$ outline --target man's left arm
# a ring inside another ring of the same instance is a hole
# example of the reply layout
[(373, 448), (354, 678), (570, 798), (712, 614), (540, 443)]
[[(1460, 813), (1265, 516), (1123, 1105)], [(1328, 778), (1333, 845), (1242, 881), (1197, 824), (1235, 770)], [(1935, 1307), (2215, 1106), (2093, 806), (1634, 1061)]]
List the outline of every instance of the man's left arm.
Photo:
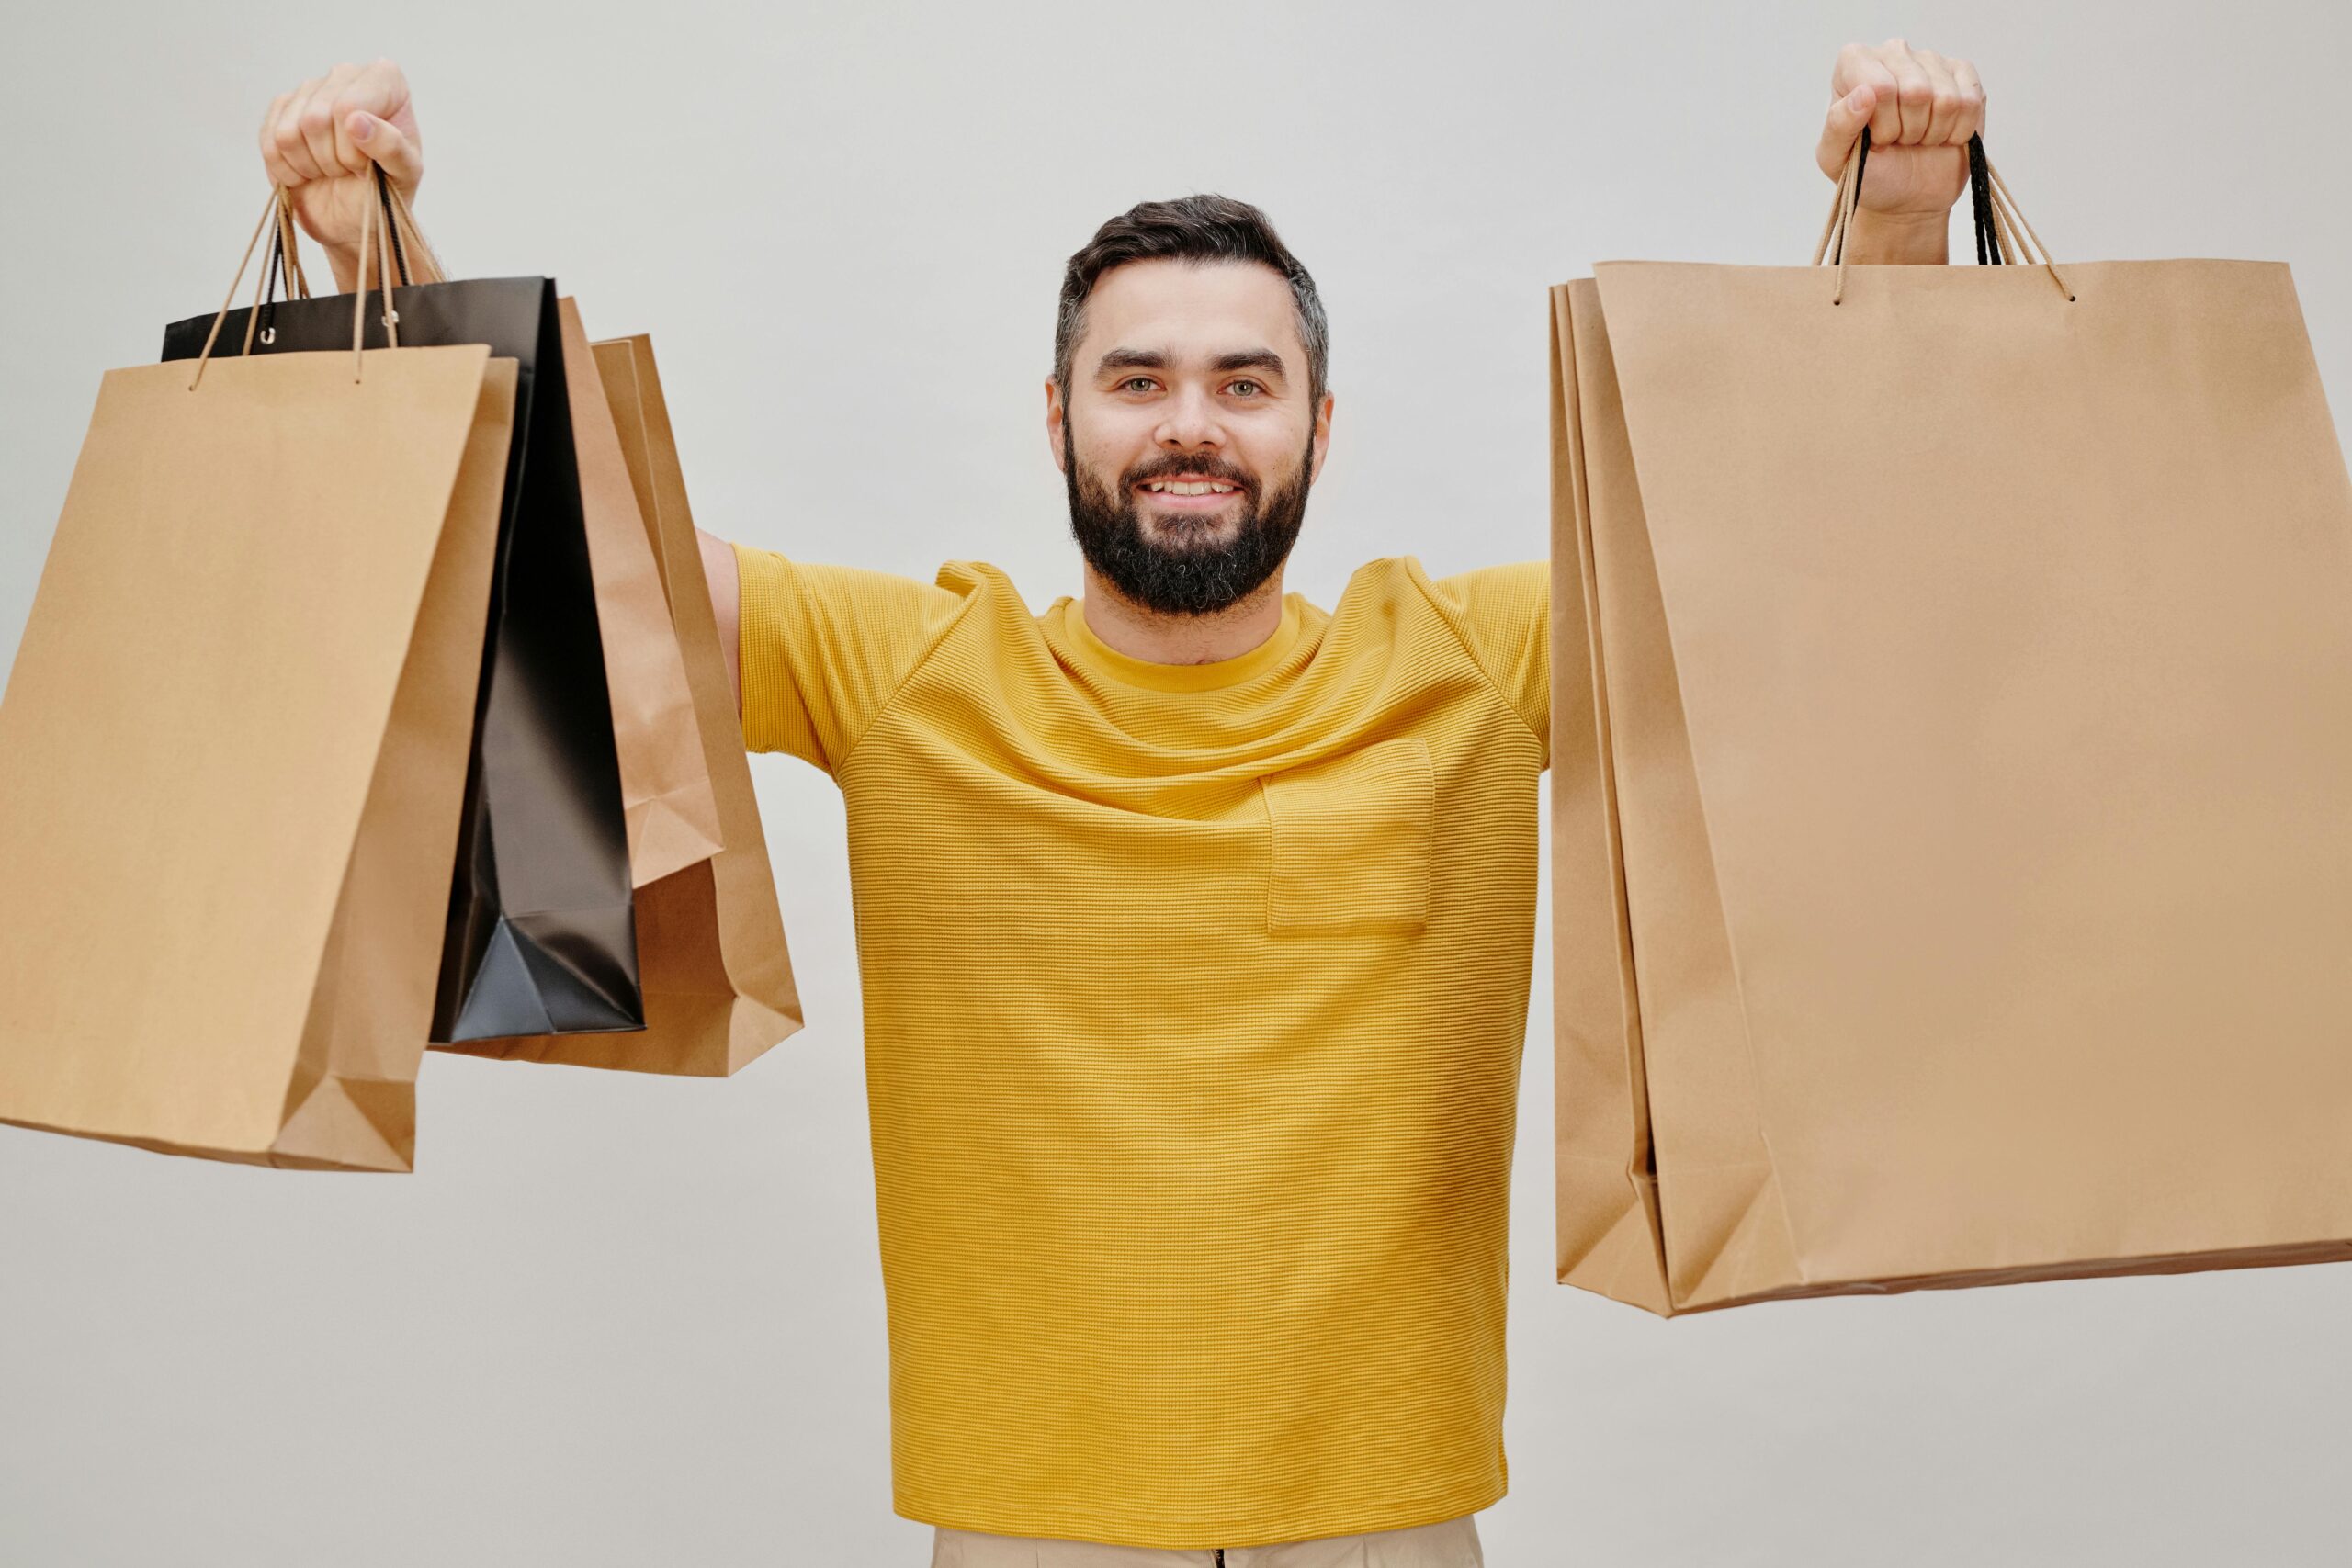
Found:
[[(1838, 53), (1831, 76), (1832, 96), (1815, 153), (1818, 165), (1833, 182), (1840, 179), (1856, 140), (1868, 126), (1872, 146), (1847, 254), (1855, 264), (1942, 264), (1948, 261), (1950, 209), (1967, 186), (1967, 142), (1984, 125), (1985, 95), (1973, 62), (1910, 45), (1898, 38), (1880, 46), (1849, 45)], [(1430, 584), (1437, 600), (1483, 670), (1549, 753), (1549, 567), (1542, 560), (1463, 573)]]

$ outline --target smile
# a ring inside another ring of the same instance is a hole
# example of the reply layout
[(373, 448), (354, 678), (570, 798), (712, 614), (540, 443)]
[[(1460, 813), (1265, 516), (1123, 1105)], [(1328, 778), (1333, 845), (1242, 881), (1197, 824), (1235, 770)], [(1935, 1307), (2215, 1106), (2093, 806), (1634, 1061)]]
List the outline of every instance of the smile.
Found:
[(1221, 495), (1233, 493), (1238, 487), (1223, 481), (1212, 480), (1193, 481), (1173, 479), (1147, 481), (1140, 487), (1150, 493), (1180, 496)]

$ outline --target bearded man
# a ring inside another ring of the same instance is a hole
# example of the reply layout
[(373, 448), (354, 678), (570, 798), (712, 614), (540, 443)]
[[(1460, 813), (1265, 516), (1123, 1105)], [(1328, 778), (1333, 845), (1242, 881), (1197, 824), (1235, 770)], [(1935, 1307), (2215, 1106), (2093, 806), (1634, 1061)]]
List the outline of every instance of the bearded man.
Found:
[[(1331, 434), (1327, 321), (1312, 277), (1254, 206), (1204, 195), (1137, 206), (1105, 223), (1065, 269), (1043, 421), (1084, 563), (1082, 592), (1034, 614), (998, 569), (956, 561), (929, 583), (703, 538), (748, 747), (793, 753), (835, 778), (846, 799), (888, 1332), (895, 1507), (938, 1529), (934, 1564), (1455, 1568), (1482, 1561), (1472, 1516), (1503, 1495), (1507, 1203), (1537, 893), (1539, 775), (1548, 763), (1547, 566), (1539, 560), (1433, 579), (1410, 557), (1366, 564), (1328, 611), (1282, 585)], [(1854, 262), (1938, 262), (1984, 98), (1973, 66), (1895, 43), (1841, 53), (1816, 159), (1833, 178), (1866, 124), (1875, 142), (1848, 254)], [(422, 173), (419, 130), (399, 68), (382, 61), (308, 82), (270, 107), (262, 152), (351, 288), (371, 161), (412, 194)]]

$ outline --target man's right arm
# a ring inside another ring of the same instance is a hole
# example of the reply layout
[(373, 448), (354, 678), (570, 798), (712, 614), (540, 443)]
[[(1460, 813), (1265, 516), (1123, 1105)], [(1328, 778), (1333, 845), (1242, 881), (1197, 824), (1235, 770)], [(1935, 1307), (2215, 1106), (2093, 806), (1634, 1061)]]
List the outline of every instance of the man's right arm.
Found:
[[(832, 773), (893, 693), (946, 630), (963, 599), (943, 588), (884, 573), (792, 562), (765, 550), (740, 555), (729, 542), (699, 528), (697, 541), (740, 726), (751, 750), (789, 751)], [(370, 166), (379, 164), (412, 202), (423, 174), (422, 140), (404, 75), (394, 62), (381, 59), (368, 66), (343, 65), (274, 99), (261, 130), (261, 151), (268, 178), (288, 188), (300, 226), (328, 251), (340, 287), (347, 292), (356, 285), (358, 238), (375, 203)], [(741, 644), (748, 625), (755, 648), (749, 712)]]
[(741, 586), (737, 558), (731, 543), (697, 527), (698, 545), (739, 723), (742, 715), (741, 680), (740, 649), (741, 622)]
[[(326, 250), (339, 288), (347, 293), (356, 288), (360, 233), (373, 197), (368, 169), (378, 164), (413, 205), (424, 174), (422, 137), (405, 75), (395, 62), (384, 58), (366, 66), (343, 64), (276, 97), (266, 114), (258, 141), (266, 175), (274, 183), (287, 186), (300, 227)], [(698, 528), (700, 551), (740, 722), (741, 708), (739, 574), (733, 549), (728, 542)], [(438, 281), (426, 257), (417, 256), (413, 268), (422, 281)]]

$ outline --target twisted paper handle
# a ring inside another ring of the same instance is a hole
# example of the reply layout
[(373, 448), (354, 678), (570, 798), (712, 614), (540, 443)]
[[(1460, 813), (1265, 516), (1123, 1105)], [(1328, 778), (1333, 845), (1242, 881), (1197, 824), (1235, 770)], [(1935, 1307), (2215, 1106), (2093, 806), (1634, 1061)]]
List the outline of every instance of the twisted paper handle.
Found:
[[(405, 217), (406, 206), (378, 167), (370, 167), (377, 200), (367, 203), (368, 214), (362, 226), (353, 321), (354, 380), (360, 381), (364, 369), (363, 344), (369, 263), (373, 255), (385, 304), (383, 316), (389, 345), (398, 347), (398, 313), (392, 303), (392, 261), (397, 241), (394, 210)], [(268, 203), (255, 226), (198, 357), (187, 389), (194, 391), (200, 382), (231, 304), (264, 231), (275, 218), (279, 226), (272, 251), (293, 256), (289, 199), (286, 187), (273, 184)], [(254, 299), (240, 353), (250, 355), (271, 277), (272, 268), (266, 265), (257, 276)], [(291, 265), (296, 277), (300, 277), (299, 259)], [(407, 259), (402, 254), (402, 272), (405, 278)], [(302, 284), (304, 298), (309, 297), (306, 279)], [(376, 243), (380, 228), (383, 243)]]
[[(2041, 265), (2069, 303), (2076, 298), (2037, 234), (2022, 215), (2000, 175), (1984, 156), (1980, 137), (1970, 138), (1971, 194), (1979, 262), (1987, 265), (2022, 264)], [(1831, 213), (1812, 262), (1815, 265), (1833, 259), (1838, 272), (1832, 304), (1841, 303), (1847, 277), (1848, 245), (1871, 141), (1866, 127), (1848, 158)]]

